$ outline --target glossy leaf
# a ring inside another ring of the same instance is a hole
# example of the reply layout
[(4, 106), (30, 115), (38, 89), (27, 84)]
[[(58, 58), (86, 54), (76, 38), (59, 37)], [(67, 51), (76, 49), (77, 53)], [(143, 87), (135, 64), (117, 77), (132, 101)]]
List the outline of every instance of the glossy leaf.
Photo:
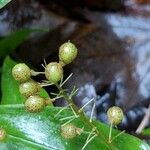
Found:
[(0, 0), (0, 10), (2, 8), (10, 2), (12, 0)]
[[(20, 94), (19, 89), (19, 83), (16, 81), (14, 79), (12, 75), (12, 69), (16, 63), (16, 62), (13, 61), (10, 57), (6, 57), (6, 58), (3, 65), (2, 72), (2, 78), (1, 82), (2, 94), (1, 104), (20, 104), (24, 102), (25, 100), (25, 98)], [(45, 98), (49, 98), (49, 96), (47, 92), (43, 89), (41, 89), (40, 94), (41, 96)]]
[(6, 57), (6, 59), (4, 61), (2, 69), (1, 87), (2, 95), (1, 104), (19, 104), (24, 102), (24, 97), (20, 94), (19, 89), (19, 83), (17, 81), (16, 82), (12, 76), (12, 69), (16, 63), (9, 57)]
[[(20, 150), (20, 149), (25, 150), (80, 150), (83, 146), (87, 137), (87, 134), (83, 133), (71, 140), (67, 140), (61, 137), (60, 131), (60, 127), (64, 122), (60, 121), (61, 118), (67, 117), (72, 115), (72, 112), (69, 110), (64, 110), (61, 114), (56, 117), (54, 117), (61, 108), (51, 107), (46, 107), (43, 112), (37, 113), (30, 113), (25, 111), (23, 105), (0, 105), (0, 126), (6, 130), (8, 135), (6, 140), (0, 143), (0, 149), (7, 150), (11, 149)], [(150, 147), (140, 140), (134, 137), (127, 134), (123, 134), (119, 136), (116, 140), (114, 140), (111, 144), (107, 142), (109, 130), (108, 126), (96, 121), (95, 120), (95, 124), (100, 132), (98, 136), (94, 139), (87, 145), (86, 150), (98, 150), (96, 149), (109, 150), (150, 150)], [(76, 119), (73, 123), (80, 128), (84, 127), (84, 130), (91, 131), (88, 125), (84, 123), (81, 119)], [(120, 132), (116, 130), (113, 130), (113, 137)]]
[(147, 129), (144, 129), (142, 133), (143, 135), (147, 135), (150, 136), (150, 128), (145, 128)]

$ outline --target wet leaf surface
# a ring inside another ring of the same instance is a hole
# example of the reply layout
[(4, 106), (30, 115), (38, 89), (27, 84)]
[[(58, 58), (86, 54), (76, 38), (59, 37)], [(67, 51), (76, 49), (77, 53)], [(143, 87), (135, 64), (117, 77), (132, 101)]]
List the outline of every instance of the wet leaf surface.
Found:
[[(23, 106), (19, 105), (0, 105), (0, 126), (4, 128), (7, 132), (8, 136), (6, 140), (0, 144), (0, 148), (4, 150), (8, 150), (9, 148), (19, 150), (20, 148), (25, 149), (32, 150), (36, 149), (37, 150), (52, 150), (50, 149), (67, 150), (72, 149), (74, 150), (81, 149), (83, 146), (87, 136), (85, 133), (80, 136), (78, 136), (74, 139), (70, 140), (66, 140), (61, 137), (60, 130), (60, 126), (63, 122), (58, 119), (72, 115), (71, 111), (66, 110), (56, 118), (53, 116), (61, 109), (54, 107), (47, 107), (43, 112), (37, 113), (29, 113), (24, 110)], [(134, 137), (127, 134), (122, 134), (115, 140), (110, 145), (107, 141), (108, 137), (109, 127), (99, 122), (94, 122), (100, 132), (99, 136), (98, 136), (85, 148), (88, 150), (92, 149), (95, 150), (100, 147), (104, 150), (111, 150), (122, 149), (127, 150), (125, 149), (132, 150), (134, 145), (134, 150), (145, 150), (143, 149), (149, 150), (150, 148), (140, 140)], [(90, 131), (89, 126), (84, 124), (81, 119), (78, 119), (73, 122), (79, 127), (81, 128), (84, 126), (85, 131)], [(119, 132), (113, 129), (113, 137)]]
[[(42, 64), (45, 57), (47, 62), (58, 59), (57, 54), (60, 44), (69, 39), (76, 44), (79, 50), (79, 54), (77, 60), (70, 66), (65, 68), (66, 76), (71, 72), (75, 73), (72, 80), (67, 86), (67, 89), (75, 85), (81, 89), (90, 83), (95, 89), (96, 94), (99, 96), (105, 96), (110, 95), (110, 90), (113, 85), (116, 84), (116, 91), (113, 101), (117, 105), (122, 107), (126, 112), (131, 109), (139, 106), (144, 107), (142, 112), (144, 112), (149, 102), (149, 82), (150, 84), (149, 65), (150, 52), (149, 50), (150, 26), (149, 5), (142, 5), (133, 0), (127, 0), (125, 6), (125, 10), (115, 13), (111, 12), (107, 13), (101, 12), (97, 9), (96, 11), (92, 9), (86, 9), (75, 8), (75, 11), (71, 6), (72, 12), (59, 5), (51, 5), (51, 2), (40, 2), (34, 7), (34, 2), (30, 2), (30, 6), (25, 1), (22, 6), (18, 0), (12, 7), (7, 9), (1, 14), (1, 18), (3, 26), (6, 31), (10, 32), (19, 28), (26, 26), (30, 28), (37, 27), (49, 27), (50, 31), (46, 34), (35, 37), (26, 42), (19, 47), (16, 54), (13, 56), (17, 59), (18, 58), (37, 66), (41, 69), (41, 62)], [(132, 114), (126, 123), (134, 122), (134, 119), (139, 113), (133, 109), (130, 114)], [(88, 99), (88, 94), (83, 94), (79, 97), (76, 97), (75, 101), (80, 106), (82, 105), (80, 97), (84, 97)], [(97, 2), (96, 0), (91, 2), (85, 1), (91, 5)], [(0, 33), (3, 34), (3, 30), (1, 28)], [(107, 105), (109, 97), (105, 102)], [(16, 17), (18, 13), (21, 17)], [(29, 11), (25, 11), (27, 7)], [(137, 118), (142, 118), (138, 116)]]

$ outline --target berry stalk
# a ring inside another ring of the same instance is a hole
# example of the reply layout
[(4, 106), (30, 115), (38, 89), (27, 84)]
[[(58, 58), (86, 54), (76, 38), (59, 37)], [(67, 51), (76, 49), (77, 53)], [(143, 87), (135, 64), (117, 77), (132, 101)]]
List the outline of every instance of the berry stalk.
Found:
[(91, 122), (89, 120), (85, 115), (83, 111), (79, 112), (77, 107), (74, 103), (72, 99), (73, 98), (70, 98), (66, 92), (64, 90), (59, 84), (55, 83), (55, 84), (57, 88), (61, 93), (70, 106), (70, 108), (71, 106), (77, 116), (79, 116), (83, 119), (82, 120), (86, 121), (84, 122), (86, 123), (93, 129), (94, 129), (95, 134), (98, 135), (99, 133), (94, 124)]
[(111, 150), (115, 150), (116, 149), (112, 143), (111, 146), (108, 140), (101, 134), (100, 133), (96, 128), (96, 126), (91, 122), (90, 121), (85, 115), (83, 111), (79, 111), (77, 107), (74, 103), (72, 99), (58, 83), (55, 83), (55, 84), (57, 88), (61, 93), (62, 95), (68, 103), (71, 108), (72, 106), (73, 111), (75, 112), (76, 116), (80, 116), (80, 117), (84, 122), (85, 124), (90, 126), (92, 130), (91, 132), (94, 134), (96, 135), (94, 136), (100, 136), (100, 138), (102, 138), (105, 142), (106, 145), (110, 145), (111, 148)]

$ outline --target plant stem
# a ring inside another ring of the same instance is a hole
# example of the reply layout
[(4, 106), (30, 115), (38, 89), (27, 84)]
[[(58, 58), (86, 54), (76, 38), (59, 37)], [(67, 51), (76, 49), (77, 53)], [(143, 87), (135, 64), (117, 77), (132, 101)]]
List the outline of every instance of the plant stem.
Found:
[(112, 122), (110, 126), (109, 137), (108, 142), (111, 143), (112, 142), (111, 138), (112, 134)]
[(83, 121), (84, 121), (90, 126), (91, 126), (92, 129), (95, 129), (95, 134), (98, 135), (99, 133), (94, 124), (91, 122), (89, 120), (85, 115), (83, 111), (80, 111), (80, 113), (77, 107), (74, 103), (72, 99), (73, 98), (70, 98), (66, 92), (64, 90), (59, 84), (55, 83), (56, 86), (61, 93), (68, 103), (72, 108), (76, 114), (76, 115), (81, 117)]
[[(86, 124), (90, 126), (93, 131), (93, 134), (95, 134), (94, 137), (99, 136), (105, 141), (106, 146), (108, 146), (108, 144), (110, 144), (108, 140), (106, 140), (106, 138), (101, 134), (100, 134), (95, 125), (91, 122), (90, 121), (85, 115), (83, 111), (79, 111), (77, 107), (74, 103), (72, 99), (72, 97), (68, 96), (68, 95), (65, 91), (59, 84), (55, 83), (55, 84), (57, 88), (61, 93), (68, 103), (76, 115), (76, 116), (80, 116), (80, 117)], [(111, 149), (110, 147), (111, 150), (115, 150), (115, 149), (114, 145), (110, 145)], [(75, 119), (74, 117), (73, 119)], [(93, 137), (92, 138), (93, 140)]]

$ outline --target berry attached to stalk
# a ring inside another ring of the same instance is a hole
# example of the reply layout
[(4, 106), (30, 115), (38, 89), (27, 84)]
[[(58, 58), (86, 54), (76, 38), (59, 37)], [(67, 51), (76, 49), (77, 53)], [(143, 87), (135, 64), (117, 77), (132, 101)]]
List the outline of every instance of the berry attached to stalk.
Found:
[(58, 83), (56, 82), (60, 81), (63, 76), (63, 69), (61, 65), (59, 63), (55, 62), (52, 62), (48, 64), (45, 68), (45, 75), (48, 80), (53, 83)]
[(117, 124), (121, 123), (121, 121), (122, 121), (124, 116), (123, 112), (121, 108), (116, 106), (112, 106), (114, 107), (110, 107), (107, 112), (108, 119), (111, 124), (114, 125), (119, 125)]
[(112, 136), (112, 127), (117, 125), (122, 122), (124, 116), (123, 112), (121, 108), (116, 106), (112, 106), (114, 107), (110, 107), (107, 112), (108, 119), (111, 124), (110, 127), (109, 135), (108, 142), (111, 143), (112, 141), (123, 133), (125, 132), (123, 131), (121, 132), (114, 137), (113, 136), (113, 140), (111, 136)]
[(65, 43), (60, 46), (59, 51), (59, 59), (62, 64), (65, 65), (70, 63), (76, 58), (78, 51), (75, 45), (69, 41)]
[(5, 130), (2, 128), (0, 128), (0, 141), (4, 141), (6, 139), (6, 135), (7, 135)]
[(23, 63), (18, 63), (20, 64), (17, 64), (13, 67), (12, 72), (12, 76), (13, 74), (14, 79), (20, 82), (25, 82), (29, 80), (31, 76), (31, 70), (30, 69), (27, 65)]
[(74, 125), (70, 123), (67, 124), (61, 127), (61, 134), (63, 138), (68, 139), (72, 139), (78, 135), (79, 135), (84, 131), (80, 128), (78, 128)]
[(38, 94), (40, 90), (40, 86), (35, 82), (31, 81), (30, 81), (20, 84), (19, 89), (20, 92), (23, 96), (28, 97), (32, 95)]
[(45, 105), (45, 99), (37, 95), (33, 95), (35, 96), (31, 96), (26, 100), (25, 105), (26, 110), (30, 112), (40, 112), (44, 109)]

